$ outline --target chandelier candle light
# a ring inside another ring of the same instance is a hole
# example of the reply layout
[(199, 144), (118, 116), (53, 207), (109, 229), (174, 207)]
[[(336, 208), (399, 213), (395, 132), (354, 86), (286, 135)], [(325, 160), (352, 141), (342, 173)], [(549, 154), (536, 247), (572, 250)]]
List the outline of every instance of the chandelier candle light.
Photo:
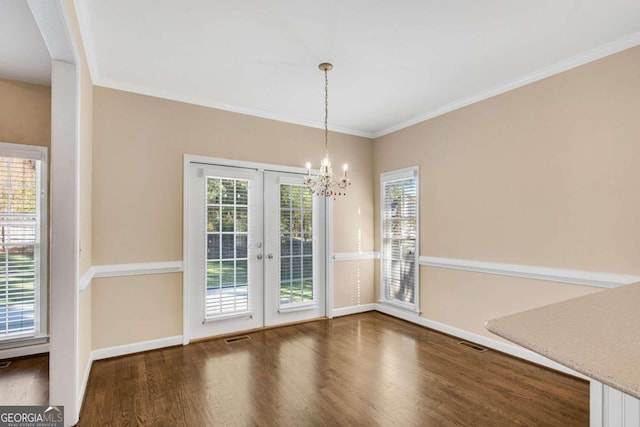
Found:
[(331, 197), (346, 195), (346, 187), (352, 184), (347, 176), (348, 164), (343, 164), (343, 177), (337, 178), (333, 173), (328, 151), (328, 79), (327, 74), (334, 66), (329, 63), (322, 63), (317, 67), (324, 72), (325, 82), (325, 117), (324, 121), (325, 139), (325, 156), (321, 163), (319, 174), (315, 177), (311, 175), (311, 163), (306, 163), (307, 175), (303, 184), (311, 189), (312, 193), (320, 196)]

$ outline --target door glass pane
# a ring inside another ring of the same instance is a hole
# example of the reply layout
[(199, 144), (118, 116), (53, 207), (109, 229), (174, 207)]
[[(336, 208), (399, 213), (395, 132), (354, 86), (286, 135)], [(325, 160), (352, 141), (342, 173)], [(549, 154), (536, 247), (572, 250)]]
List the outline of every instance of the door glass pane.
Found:
[(298, 304), (311, 302), (315, 299), (313, 287), (313, 225), (312, 194), (308, 188), (300, 185), (280, 184), (280, 305)]
[(248, 203), (248, 180), (219, 177), (207, 177), (207, 251), (206, 274), (207, 278), (205, 298), (205, 315), (207, 319), (249, 310), (248, 273), (248, 240), (249, 226)]

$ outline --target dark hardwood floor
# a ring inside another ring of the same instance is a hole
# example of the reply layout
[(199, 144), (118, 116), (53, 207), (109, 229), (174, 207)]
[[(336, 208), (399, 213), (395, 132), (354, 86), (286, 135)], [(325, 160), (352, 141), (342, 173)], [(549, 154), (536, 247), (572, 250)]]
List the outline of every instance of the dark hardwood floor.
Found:
[(43, 405), (48, 404), (49, 389), (49, 360), (48, 355), (39, 355), (37, 356), (13, 359), (8, 367), (4, 368), (0, 368), (0, 405)]
[(78, 426), (122, 426), (145, 425), (168, 426), (326, 426), (347, 425), (370, 426), (588, 426), (588, 383), (491, 351), (480, 353), (458, 344), (459, 340), (379, 313), (367, 313), (252, 333), (249, 340), (227, 344), (221, 339), (95, 362)]

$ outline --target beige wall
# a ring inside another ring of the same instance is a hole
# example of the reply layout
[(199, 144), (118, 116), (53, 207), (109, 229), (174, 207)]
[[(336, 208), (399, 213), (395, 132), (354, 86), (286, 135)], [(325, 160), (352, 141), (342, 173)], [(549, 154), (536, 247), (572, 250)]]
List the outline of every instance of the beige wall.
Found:
[[(637, 164), (640, 154), (640, 72), (640, 48), (634, 48), (382, 137), (375, 141), (375, 173), (418, 164), (420, 168), (421, 255), (640, 275), (640, 227), (637, 220), (640, 216), (640, 168)], [(494, 277), (422, 267), (421, 272), (421, 297), (426, 317), (487, 335), (482, 325), (488, 318), (580, 295), (593, 290), (578, 286)]]
[(92, 313), (92, 289), (90, 285), (86, 290), (80, 293), (78, 299), (78, 353), (79, 357), (77, 374), (78, 386), (81, 387), (84, 380), (84, 376), (89, 362), (92, 349), (92, 325), (91, 321)]
[[(354, 184), (348, 197), (334, 203), (334, 252), (370, 251), (377, 245), (377, 225), (373, 224), (379, 172), (418, 164), (421, 169), (421, 255), (633, 274), (638, 274), (636, 263), (640, 250), (640, 228), (633, 223), (640, 213), (640, 193), (634, 190), (640, 174), (634, 163), (640, 153), (640, 127), (636, 118), (640, 105), (640, 51), (638, 47), (376, 139), (374, 145), (367, 139), (331, 133), (331, 154), (336, 163), (349, 162)], [(94, 88), (94, 107), (92, 209), (93, 265), (182, 260), (182, 158), (188, 154), (297, 166), (322, 157), (322, 131), (289, 124), (103, 88)], [(489, 318), (593, 292), (595, 288), (422, 267), (421, 272), (422, 316), (490, 337), (482, 325)], [(181, 321), (181, 278), (180, 274), (100, 279), (93, 283), (92, 348), (98, 348), (180, 334)], [(376, 301), (378, 263), (371, 261), (334, 262), (334, 304), (336, 308)], [(164, 325), (156, 331), (145, 322), (160, 317), (144, 301), (146, 292), (156, 284), (154, 295), (171, 315), (159, 321)]]
[(374, 260), (359, 260), (357, 261), (337, 261), (333, 263), (334, 277), (334, 308), (346, 307), (372, 303), (374, 294), (373, 286), (374, 280)]
[(182, 276), (178, 273), (168, 274), (134, 276), (94, 279), (92, 286), (92, 313), (94, 320), (92, 326), (93, 348), (103, 348), (144, 341), (182, 335)]
[(93, 88), (88, 70), (85, 63), (82, 68), (81, 77), (82, 90), (81, 99), (81, 113), (80, 164), (79, 201), (80, 206), (79, 225), (79, 239), (80, 243), (79, 264), (79, 274), (82, 275), (92, 266), (92, 172), (93, 146), (92, 142), (93, 132), (92, 126), (93, 114), (92, 110), (93, 106)]
[[(301, 167), (308, 161), (317, 163), (323, 154), (323, 131), (254, 117), (104, 88), (96, 87), (94, 91), (93, 206), (93, 263), (97, 265), (143, 262), (173, 261), (182, 259), (182, 230), (183, 154), (189, 154)], [(330, 139), (331, 158), (338, 164), (348, 162), (353, 184), (349, 191), (350, 196), (334, 201), (334, 250), (340, 252), (369, 251), (373, 249), (373, 184), (372, 180), (373, 144), (368, 139), (331, 132)], [(143, 340), (157, 338), (140, 320), (156, 319), (164, 315), (149, 305), (149, 311), (132, 313), (144, 306), (144, 294), (138, 289), (142, 282), (148, 285), (156, 278), (163, 283), (153, 293), (167, 292), (172, 295), (183, 282), (179, 274), (135, 279), (121, 278), (93, 281), (93, 348), (128, 343), (130, 339)], [(105, 301), (115, 303), (127, 300), (133, 297), (134, 301), (115, 311), (104, 309)], [(170, 318), (176, 323), (166, 327), (174, 335), (182, 332), (181, 316)], [(350, 300), (339, 299), (344, 293), (339, 287), (336, 291), (336, 307), (351, 305)], [(172, 300), (172, 311), (181, 312), (182, 297)], [(363, 302), (371, 302), (372, 283), (367, 283), (368, 290)], [(342, 277), (336, 276), (336, 286), (348, 286)]]
[(531, 308), (596, 292), (602, 292), (602, 288), (511, 277), (430, 267), (421, 267), (421, 289), (420, 300), (421, 316), (433, 320), (481, 335), (496, 337), (487, 332), (483, 324), (486, 320), (527, 310)]
[(39, 85), (4, 79), (0, 79), (0, 141), (5, 142), (50, 147), (51, 125), (51, 90), (50, 86)]
[[(51, 87), (5, 79), (0, 79), (0, 142), (4, 142), (29, 145), (42, 146), (50, 148), (51, 144)], [(49, 152), (49, 161), (52, 156)]]

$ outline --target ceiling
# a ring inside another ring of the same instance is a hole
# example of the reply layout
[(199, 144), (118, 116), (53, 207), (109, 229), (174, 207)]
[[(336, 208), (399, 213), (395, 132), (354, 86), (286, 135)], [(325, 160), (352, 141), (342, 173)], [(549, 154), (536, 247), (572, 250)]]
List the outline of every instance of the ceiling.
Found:
[(76, 0), (94, 84), (307, 125), (320, 127), (323, 120), (323, 76), (316, 66), (323, 61), (333, 62), (335, 69), (329, 73), (329, 123), (334, 130), (371, 137), (383, 134), (624, 49), (640, 44), (640, 0), (542, 0), (532, 1), (492, 0), (481, 2), (474, 0), (323, 0), (186, 0), (182, 1), (158, 0)]
[(0, 0), (0, 78), (17, 80), (40, 84), (50, 85), (51, 79), (51, 58), (28, 4), (25, 0)]

